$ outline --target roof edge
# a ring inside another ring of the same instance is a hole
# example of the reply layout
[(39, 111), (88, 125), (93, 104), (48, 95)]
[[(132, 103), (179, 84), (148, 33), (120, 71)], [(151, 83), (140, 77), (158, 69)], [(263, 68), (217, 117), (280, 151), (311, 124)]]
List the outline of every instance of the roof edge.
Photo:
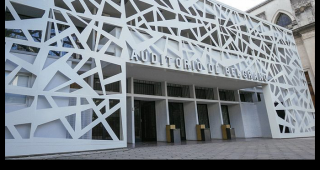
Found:
[(257, 9), (275, 0), (267, 0), (253, 7), (246, 11), (248, 13), (252, 12)]

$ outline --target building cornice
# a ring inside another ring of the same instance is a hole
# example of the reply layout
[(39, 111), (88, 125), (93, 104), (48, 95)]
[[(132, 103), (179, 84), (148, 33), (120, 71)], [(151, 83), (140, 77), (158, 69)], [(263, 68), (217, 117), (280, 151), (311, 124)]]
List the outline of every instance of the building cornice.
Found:
[(307, 30), (313, 30), (311, 29), (315, 28), (315, 22), (308, 24), (292, 30), (293, 34), (296, 36), (302, 35), (300, 34)]
[(250, 13), (259, 8), (275, 0), (267, 0), (265, 1), (250, 9), (245, 12)]

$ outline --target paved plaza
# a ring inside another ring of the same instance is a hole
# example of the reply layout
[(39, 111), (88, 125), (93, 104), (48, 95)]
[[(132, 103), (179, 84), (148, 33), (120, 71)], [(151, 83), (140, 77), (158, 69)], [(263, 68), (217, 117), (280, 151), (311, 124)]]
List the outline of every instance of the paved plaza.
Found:
[(182, 160), (234, 160), (238, 159), (249, 160), (268, 160), (272, 159), (281, 160), (315, 160), (315, 138), (300, 138), (296, 139), (239, 139), (231, 141), (212, 140), (211, 142), (189, 142), (178, 145), (163, 143), (144, 143), (134, 146), (129, 144), (128, 148), (122, 149), (102, 151), (88, 152), (64, 154), (50, 155), (29, 157), (13, 158), (6, 158), (6, 160), (32, 159), (41, 160), (121, 160), (126, 160), (130, 159), (135, 160)]

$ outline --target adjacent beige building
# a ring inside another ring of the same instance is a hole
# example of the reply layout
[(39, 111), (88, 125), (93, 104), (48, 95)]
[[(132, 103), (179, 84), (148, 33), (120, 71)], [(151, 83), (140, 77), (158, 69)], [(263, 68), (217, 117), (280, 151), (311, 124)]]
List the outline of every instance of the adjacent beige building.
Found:
[(293, 31), (298, 49), (302, 62), (309, 86), (310, 91), (315, 103), (315, 0), (266, 0), (266, 1), (248, 10), (247, 12), (261, 18), (273, 23), (287, 28)]

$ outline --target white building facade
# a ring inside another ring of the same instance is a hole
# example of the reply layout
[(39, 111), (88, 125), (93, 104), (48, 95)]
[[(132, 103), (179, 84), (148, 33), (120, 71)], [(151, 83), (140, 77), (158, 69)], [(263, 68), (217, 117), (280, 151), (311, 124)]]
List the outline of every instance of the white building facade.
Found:
[(230, 124), (235, 130), (237, 138), (290, 138), (315, 136), (315, 111), (296, 45), (291, 31), (211, 0), (30, 0), (5, 0), (5, 156), (13, 156), (124, 148), (127, 144), (145, 141), (166, 142), (166, 125), (174, 125), (181, 129), (181, 140), (197, 140), (196, 125), (205, 125), (210, 130), (212, 139), (222, 139), (221, 125)]

